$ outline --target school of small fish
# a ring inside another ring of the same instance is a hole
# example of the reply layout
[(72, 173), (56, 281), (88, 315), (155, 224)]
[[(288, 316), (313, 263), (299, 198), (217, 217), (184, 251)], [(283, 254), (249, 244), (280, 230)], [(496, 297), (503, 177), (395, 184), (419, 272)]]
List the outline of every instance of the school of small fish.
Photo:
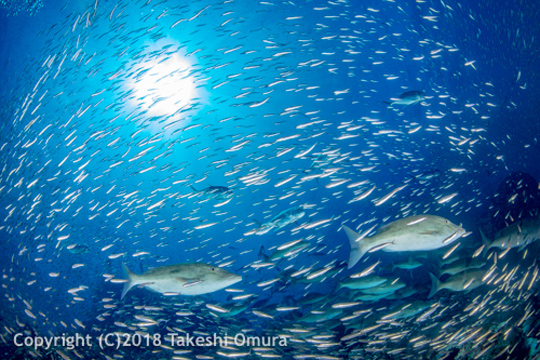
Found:
[[(503, 85), (485, 69), (494, 65), (443, 30), (472, 23), (504, 34), (515, 55), (537, 53), (534, 36), (511, 22), (494, 30), (466, 4), (428, 1), (367, 3), (348, 1), (124, 1), (93, 0), (61, 5), (38, 1), (18, 7), (2, 0), (0, 9), (10, 9), (11, 17), (27, 10), (35, 19), (51, 5), (57, 13), (44, 27), (29, 28), (40, 45), (39, 55), (19, 60), (25, 72), (1, 88), (0, 177), (1, 258), (0, 343), (12, 347), (15, 334), (50, 336), (77, 334), (186, 334), (233, 336), (237, 333), (286, 339), (287, 345), (180, 347), (164, 342), (156, 346), (16, 348), (10, 356), (40, 359), (176, 359), (267, 358), (337, 360), (342, 359), (513, 359), (540, 347), (539, 265), (540, 213), (536, 210), (506, 210), (503, 206), (536, 201), (534, 197), (518, 181), (509, 197), (495, 190), (497, 182), (526, 162), (537, 143), (537, 138), (490, 137), (490, 125), (502, 110), (516, 110), (527, 92), (527, 68), (518, 68), (510, 86)], [(505, 153), (511, 144), (528, 155), (516, 166)], [(506, 225), (497, 229), (485, 215), (490, 210)], [(519, 8), (507, 16), (523, 17)], [(474, 32), (471, 41), (485, 36)]]

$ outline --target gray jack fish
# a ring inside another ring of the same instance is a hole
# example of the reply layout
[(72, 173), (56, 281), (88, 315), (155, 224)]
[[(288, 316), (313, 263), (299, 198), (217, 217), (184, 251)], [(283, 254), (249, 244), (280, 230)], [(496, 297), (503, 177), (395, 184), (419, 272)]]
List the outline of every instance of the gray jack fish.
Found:
[(158, 293), (170, 295), (199, 295), (214, 292), (225, 288), (242, 280), (242, 277), (229, 272), (219, 267), (202, 263), (185, 263), (159, 267), (150, 270), (140, 275), (138, 275), (129, 270), (125, 264), (122, 264), (124, 272), (128, 278), (124, 286), (121, 297), (123, 299), (127, 292), (133, 287), (137, 285), (141, 285), (150, 290)]
[(348, 268), (352, 267), (368, 252), (373, 252), (379, 250), (391, 252), (422, 251), (438, 249), (448, 245), (461, 237), (466, 232), (463, 228), (454, 224), (448, 220), (439, 216), (429, 215), (420, 215), (408, 217), (395, 221), (384, 226), (378, 230), (377, 234), (371, 237), (365, 237), (366, 233), (361, 235), (344, 225), (342, 225), (349, 239), (351, 247)]
[(425, 93), (421, 91), (409, 91), (402, 94), (397, 98), (393, 98), (389, 99), (392, 101), (385, 101), (383, 102), (389, 105), (410, 105), (414, 104), (419, 103), (425, 100)]

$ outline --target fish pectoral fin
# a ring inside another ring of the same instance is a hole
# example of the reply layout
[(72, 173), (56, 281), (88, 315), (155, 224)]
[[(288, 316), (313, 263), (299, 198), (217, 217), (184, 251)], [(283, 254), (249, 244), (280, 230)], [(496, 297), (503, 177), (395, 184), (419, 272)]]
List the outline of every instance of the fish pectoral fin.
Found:
[(528, 243), (524, 243), (524, 244), (519, 245), (518, 250), (520, 252), (522, 251), (527, 247)]
[(183, 286), (184, 287), (188, 287), (196, 285), (203, 282), (205, 280), (198, 279), (194, 279), (184, 283)]

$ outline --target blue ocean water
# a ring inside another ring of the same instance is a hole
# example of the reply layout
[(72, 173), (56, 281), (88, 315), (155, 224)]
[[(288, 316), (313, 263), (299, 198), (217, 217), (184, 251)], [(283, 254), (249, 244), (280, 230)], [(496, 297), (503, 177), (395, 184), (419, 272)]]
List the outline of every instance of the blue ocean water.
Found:
[[(0, 6), (0, 131), (1, 343), (2, 359), (276, 358), (297, 359), (525, 359), (538, 357), (538, 254), (540, 190), (538, 100), (538, 3), (489, 0), (481, 3), (430, 1), (220, 1), (1, 1)], [(243, 277), (241, 281), (208, 294), (189, 296), (181, 293), (217, 283), (191, 271), (164, 275), (173, 285), (162, 291), (147, 291), (163, 280), (148, 274), (121, 299), (127, 279), (122, 263), (138, 275), (162, 266), (189, 263), (206, 263)], [(351, 244), (369, 244), (357, 263), (350, 260), (351, 246), (343, 225), (366, 237)], [(171, 341), (172, 337), (211, 337), (210, 346)], [(448, 219), (452, 226), (435, 224), (432, 215)], [(247, 344), (237, 340), (249, 336), (261, 343)], [(389, 228), (398, 235), (383, 239)], [(230, 341), (217, 344), (214, 337)]]

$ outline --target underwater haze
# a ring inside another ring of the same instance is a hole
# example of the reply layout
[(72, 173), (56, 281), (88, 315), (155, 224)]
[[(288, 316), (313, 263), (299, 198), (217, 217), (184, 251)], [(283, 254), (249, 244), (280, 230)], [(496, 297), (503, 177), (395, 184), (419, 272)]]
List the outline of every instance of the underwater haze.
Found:
[(540, 3), (533, 1), (369, 1), (134, 0), (106, 1), (0, 0), (0, 358), (5, 359), (356, 359), (540, 359), (540, 299), (539, 295), (540, 207), (540, 101)]

